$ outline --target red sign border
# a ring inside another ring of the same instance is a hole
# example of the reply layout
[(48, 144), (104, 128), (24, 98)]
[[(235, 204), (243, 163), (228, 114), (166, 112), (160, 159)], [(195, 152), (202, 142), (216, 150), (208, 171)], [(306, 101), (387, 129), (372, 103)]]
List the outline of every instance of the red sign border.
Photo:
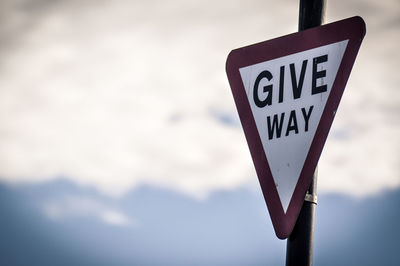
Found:
[[(366, 32), (365, 23), (361, 17), (357, 16), (339, 21), (248, 46), (233, 50), (228, 56), (226, 64), (226, 71), (240, 119), (248, 144), (255, 168), (277, 237), (281, 239), (288, 238), (292, 231), (303, 203), (306, 192), (309, 186), (328, 134), (345, 87), (362, 41)], [(324, 110), (319, 123), (313, 140), (298, 181), (285, 215), (279, 197), (256, 125), (245, 90), (239, 71), (240, 68), (271, 60), (292, 54), (342, 41), (349, 40)]]

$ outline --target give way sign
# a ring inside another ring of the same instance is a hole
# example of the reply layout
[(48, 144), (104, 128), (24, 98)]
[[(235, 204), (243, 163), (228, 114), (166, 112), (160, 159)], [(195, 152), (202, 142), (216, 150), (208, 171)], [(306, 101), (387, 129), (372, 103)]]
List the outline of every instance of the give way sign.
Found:
[(322, 150), (354, 62), (365, 33), (365, 23), (359, 16), (347, 19), (234, 50), (229, 54), (226, 65), (227, 74), (241, 122), (276, 234), (281, 239), (287, 238), (293, 229)]

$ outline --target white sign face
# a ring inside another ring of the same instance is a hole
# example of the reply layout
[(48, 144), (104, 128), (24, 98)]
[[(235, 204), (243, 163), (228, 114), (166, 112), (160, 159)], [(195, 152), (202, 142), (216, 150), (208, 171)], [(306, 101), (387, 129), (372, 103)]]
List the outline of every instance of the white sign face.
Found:
[(322, 114), (337, 74), (341, 62), (349, 40), (338, 42), (252, 65), (240, 68), (240, 74), (263, 147), (279, 196), (285, 214), (302, 170)]

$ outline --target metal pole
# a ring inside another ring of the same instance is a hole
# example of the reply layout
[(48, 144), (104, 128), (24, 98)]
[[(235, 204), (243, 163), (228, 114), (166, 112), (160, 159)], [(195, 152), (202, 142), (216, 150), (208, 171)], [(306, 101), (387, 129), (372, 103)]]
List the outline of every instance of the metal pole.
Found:
[(294, 228), (287, 241), (286, 266), (311, 266), (313, 262), (313, 250), (314, 228), (314, 223), (315, 213), (317, 198), (316, 194), (317, 180), (317, 169), (313, 175), (313, 179), (309, 189), (307, 192), (306, 197), (299, 215)]
[(314, 27), (319, 26), (325, 22), (325, 18), (326, 0), (300, 0), (298, 30), (300, 31), (308, 29)]
[[(286, 266), (311, 266), (313, 262), (313, 256), (314, 222), (317, 199), (317, 195), (316, 191), (317, 185), (317, 170), (316, 168), (312, 182), (308, 190), (301, 210), (293, 230), (287, 241)], [(299, 31), (318, 26), (324, 23), (325, 17), (326, 0), (300, 0), (299, 17)]]

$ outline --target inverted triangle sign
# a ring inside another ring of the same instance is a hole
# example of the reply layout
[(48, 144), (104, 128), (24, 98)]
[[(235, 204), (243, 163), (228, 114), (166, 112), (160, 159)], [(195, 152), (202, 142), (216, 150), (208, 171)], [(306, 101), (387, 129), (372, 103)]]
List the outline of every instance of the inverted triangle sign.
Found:
[(229, 54), (226, 65), (226, 70), (236, 105), (259, 180), (277, 236), (282, 239), (287, 238), (292, 231), (301, 208), (336, 112), (340, 100), (365, 33), (365, 23), (359, 16), (347, 19), (234, 50)]

